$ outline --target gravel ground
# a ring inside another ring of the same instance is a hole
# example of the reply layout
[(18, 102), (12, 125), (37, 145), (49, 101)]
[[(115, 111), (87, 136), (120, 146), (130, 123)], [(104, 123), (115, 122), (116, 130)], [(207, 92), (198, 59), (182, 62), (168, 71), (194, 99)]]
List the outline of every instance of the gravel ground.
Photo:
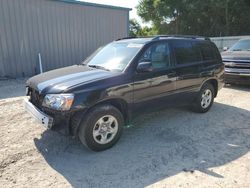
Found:
[(23, 110), (24, 80), (8, 80), (0, 82), (0, 187), (81, 187), (85, 188), (92, 187), (117, 187), (121, 188), (152, 187), (234, 187), (242, 188), (250, 186), (250, 87), (242, 87), (228, 86), (221, 90), (211, 110), (205, 114), (196, 114), (184, 108), (170, 109), (141, 116), (136, 119), (130, 128), (126, 128), (122, 137), (115, 147), (109, 150), (97, 153), (85, 149), (78, 141), (51, 131), (46, 131)]

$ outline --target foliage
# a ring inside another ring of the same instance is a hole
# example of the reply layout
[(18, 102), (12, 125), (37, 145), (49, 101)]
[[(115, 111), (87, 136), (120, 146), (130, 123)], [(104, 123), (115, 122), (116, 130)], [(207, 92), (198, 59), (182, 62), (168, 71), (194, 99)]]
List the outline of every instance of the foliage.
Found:
[(135, 19), (131, 19), (129, 22), (129, 36), (133, 37), (138, 36), (142, 29), (140, 25)]
[(137, 8), (138, 15), (146, 22), (151, 21), (153, 25), (152, 27), (157, 34), (188, 34), (197, 35), (212, 36), (243, 35), (250, 34), (250, 0), (206, 0), (208, 1), (200, 0), (141, 0)]
[(148, 36), (156, 34), (156, 32), (151, 28), (146, 26), (144, 27), (141, 26), (137, 20), (133, 19), (131, 19), (130, 22), (129, 32), (129, 36), (133, 37), (138, 36)]

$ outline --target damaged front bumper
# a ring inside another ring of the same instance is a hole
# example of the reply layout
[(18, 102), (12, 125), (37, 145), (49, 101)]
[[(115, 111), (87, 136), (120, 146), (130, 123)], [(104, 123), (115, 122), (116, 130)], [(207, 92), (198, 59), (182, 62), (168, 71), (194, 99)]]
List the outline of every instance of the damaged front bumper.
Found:
[(52, 128), (54, 119), (50, 116), (42, 112), (27, 99), (25, 99), (24, 102), (25, 110), (31, 114), (35, 119), (47, 129), (48, 129)]

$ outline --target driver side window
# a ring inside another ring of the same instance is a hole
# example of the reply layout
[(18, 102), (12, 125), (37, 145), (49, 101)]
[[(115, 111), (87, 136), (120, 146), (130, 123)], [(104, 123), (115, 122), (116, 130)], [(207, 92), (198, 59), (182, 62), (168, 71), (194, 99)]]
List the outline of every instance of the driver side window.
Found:
[(156, 43), (150, 46), (146, 50), (143, 54), (139, 61), (140, 62), (151, 62), (154, 69), (162, 69), (167, 68), (171, 66), (170, 61), (170, 53), (169, 46), (167, 42), (159, 42), (161, 43)]

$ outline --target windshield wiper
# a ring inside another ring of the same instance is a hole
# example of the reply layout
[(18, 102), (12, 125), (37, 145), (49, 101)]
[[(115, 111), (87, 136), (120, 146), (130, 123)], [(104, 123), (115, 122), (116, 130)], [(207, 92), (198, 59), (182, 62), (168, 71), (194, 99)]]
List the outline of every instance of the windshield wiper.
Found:
[(110, 70), (102, 66), (98, 65), (86, 65), (89, 67), (93, 68), (100, 69), (108, 71), (110, 71)]
[(242, 49), (234, 49), (231, 51), (242, 51)]

